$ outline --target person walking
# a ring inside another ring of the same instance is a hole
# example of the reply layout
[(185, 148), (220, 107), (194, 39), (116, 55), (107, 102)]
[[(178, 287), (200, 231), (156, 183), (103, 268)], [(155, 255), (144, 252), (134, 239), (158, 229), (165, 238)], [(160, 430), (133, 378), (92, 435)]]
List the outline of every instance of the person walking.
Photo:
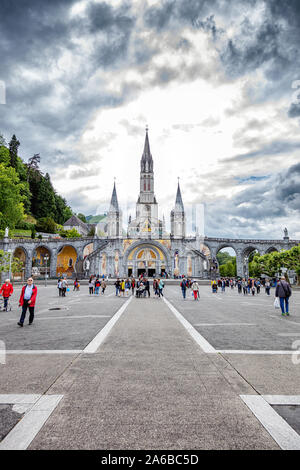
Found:
[(120, 292), (121, 284), (119, 279), (118, 277), (114, 284), (115, 286), (116, 292), (116, 296), (120, 296)]
[(158, 279), (158, 285), (159, 293), (159, 297), (162, 296), (163, 298), (163, 293), (164, 283), (162, 279)]
[(93, 276), (92, 275), (89, 279), (89, 285), (88, 283), (89, 289), (89, 293), (91, 296), (94, 292)]
[(36, 301), (37, 293), (37, 287), (33, 283), (33, 279), (28, 277), (27, 285), (23, 286), (21, 292), (20, 298), (19, 300), (19, 304), (22, 308), (22, 313), (18, 325), (22, 327), (25, 320), (27, 309), (28, 307), (30, 312), (29, 321), (29, 325), (33, 324), (34, 316), (34, 309)]
[(133, 277), (131, 281), (131, 288), (133, 297), (134, 296), (135, 286), (135, 280)]
[(130, 288), (131, 288), (131, 285), (129, 279), (127, 278), (125, 282), (125, 293), (126, 297), (128, 297)]
[(184, 278), (183, 278), (180, 284), (180, 285), (182, 292), (183, 299), (187, 298), (186, 297), (186, 290), (188, 285), (187, 284), (187, 280)]
[(154, 294), (156, 297), (159, 296), (158, 286), (158, 282), (157, 279), (154, 279), (153, 282), (153, 286)]
[(222, 294), (224, 292), (225, 294), (226, 283), (225, 279), (222, 279), (221, 282), (221, 288)]
[(242, 282), (240, 279), (237, 281), (238, 293), (241, 294), (242, 290)]
[(3, 311), (7, 311), (8, 305), (8, 301), (13, 292), (13, 287), (11, 283), (10, 284), (10, 279), (6, 279), (0, 290), (0, 295), (2, 294), (4, 302)]
[(147, 292), (148, 293), (148, 297), (150, 297), (150, 283), (148, 278), (147, 279), (146, 278), (144, 283), (145, 287), (145, 297)]
[(97, 276), (95, 283), (95, 295), (99, 295), (99, 291), (101, 284)]
[(261, 284), (259, 280), (258, 281), (257, 279), (256, 284), (257, 296), (260, 292), (260, 290)]
[(104, 278), (103, 278), (101, 282), (101, 287), (103, 296), (105, 294), (105, 290), (107, 286), (107, 285)]
[(122, 294), (124, 298), (125, 292), (125, 283), (124, 279), (122, 279), (120, 285), (120, 291)]
[(199, 300), (199, 284), (194, 280), (191, 287), (194, 295), (194, 300)]
[(270, 289), (271, 287), (270, 282), (268, 279), (265, 283), (265, 291), (267, 295), (270, 295)]
[(58, 279), (58, 283), (57, 286), (59, 293), (60, 298), (62, 295), (62, 279), (60, 279), (62, 278)]
[(64, 297), (66, 296), (66, 292), (68, 285), (68, 283), (66, 279), (64, 277), (62, 280), (62, 296)]
[(212, 293), (217, 293), (218, 287), (216, 280), (213, 280), (211, 281)]
[(283, 316), (287, 315), (288, 317), (289, 315), (289, 297), (290, 297), (292, 293), (290, 285), (287, 282), (284, 276), (282, 276), (280, 280), (277, 284), (275, 292), (275, 297), (279, 298), (282, 315)]

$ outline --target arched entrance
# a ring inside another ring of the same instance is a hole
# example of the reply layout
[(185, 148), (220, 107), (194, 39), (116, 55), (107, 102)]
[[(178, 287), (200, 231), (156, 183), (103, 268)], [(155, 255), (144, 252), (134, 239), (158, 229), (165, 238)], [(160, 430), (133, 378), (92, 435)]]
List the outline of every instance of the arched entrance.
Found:
[(76, 272), (76, 268), (77, 254), (75, 248), (69, 245), (64, 245), (59, 251), (57, 257), (57, 265), (56, 272), (58, 277), (62, 276), (66, 276), (71, 277), (74, 272)]
[(37, 277), (43, 277), (50, 274), (50, 269), (51, 253), (49, 249), (44, 246), (40, 246), (35, 249), (33, 256), (32, 263), (32, 276)]
[(230, 245), (228, 246), (223, 246), (218, 249), (216, 257), (217, 257), (218, 264), (219, 268), (219, 273), (221, 277), (227, 277), (231, 278), (236, 276), (237, 274), (237, 264), (236, 253), (235, 249), (231, 246)]
[(17, 258), (20, 262), (20, 266), (17, 271), (12, 274), (13, 279), (16, 280), (24, 280), (25, 274), (26, 257), (26, 253), (24, 249), (20, 247), (17, 247), (14, 252), (12, 258)]
[(136, 258), (137, 262), (137, 274), (139, 277), (142, 273), (143, 274), (147, 277), (153, 277), (153, 276), (156, 272), (156, 268), (157, 254), (153, 249), (146, 247), (138, 251), (137, 254)]
[(131, 276), (139, 276), (142, 274), (147, 277), (159, 276), (163, 276), (167, 275), (168, 271), (168, 264), (163, 248), (156, 246), (159, 244), (146, 243), (142, 243), (144, 244), (139, 244), (129, 250), (128, 255), (124, 258), (125, 264), (125, 269), (126, 275)]

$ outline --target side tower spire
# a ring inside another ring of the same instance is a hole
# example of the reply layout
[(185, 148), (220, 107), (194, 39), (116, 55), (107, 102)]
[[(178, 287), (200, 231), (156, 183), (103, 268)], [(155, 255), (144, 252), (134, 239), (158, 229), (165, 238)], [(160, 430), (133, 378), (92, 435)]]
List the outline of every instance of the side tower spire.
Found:
[(180, 239), (185, 237), (185, 213), (181, 193), (179, 181), (179, 177), (178, 179), (178, 184), (176, 197), (175, 202), (175, 206), (170, 215), (171, 223), (171, 236), (174, 238)]
[(107, 230), (108, 234), (108, 238), (118, 238), (122, 237), (122, 213), (120, 209), (119, 208), (117, 194), (115, 180), (114, 183), (112, 194), (109, 211), (108, 214), (108, 226)]

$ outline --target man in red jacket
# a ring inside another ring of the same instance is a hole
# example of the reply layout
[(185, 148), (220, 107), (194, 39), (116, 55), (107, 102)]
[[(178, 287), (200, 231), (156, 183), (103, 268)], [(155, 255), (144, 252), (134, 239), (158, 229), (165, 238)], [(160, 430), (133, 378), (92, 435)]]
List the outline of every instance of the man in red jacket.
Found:
[(27, 285), (23, 286), (20, 297), (19, 302), (19, 306), (22, 306), (22, 312), (20, 320), (18, 323), (19, 326), (22, 327), (24, 322), (27, 310), (28, 307), (29, 309), (30, 314), (29, 319), (29, 325), (31, 325), (33, 321), (34, 317), (34, 309), (36, 300), (37, 292), (37, 287), (33, 284), (33, 280), (34, 279), (30, 278), (27, 281)]
[(10, 284), (10, 279), (6, 279), (5, 283), (2, 286), (0, 290), (0, 295), (2, 294), (4, 301), (4, 306), (3, 311), (7, 311), (8, 300), (11, 295), (12, 295), (13, 291), (13, 287), (11, 283)]

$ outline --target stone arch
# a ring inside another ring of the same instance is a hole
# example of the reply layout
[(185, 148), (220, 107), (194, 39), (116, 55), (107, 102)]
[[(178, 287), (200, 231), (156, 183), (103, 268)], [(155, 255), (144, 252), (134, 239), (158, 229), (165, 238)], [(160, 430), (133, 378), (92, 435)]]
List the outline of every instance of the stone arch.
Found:
[[(237, 276), (238, 268), (238, 251), (237, 247), (233, 244), (229, 242), (229, 243), (224, 242), (224, 243), (219, 244), (216, 249), (216, 259), (212, 260), (211, 267), (212, 274), (211, 277), (213, 277), (216, 272), (216, 261), (217, 263), (217, 274), (219, 274), (227, 277), (233, 277)], [(226, 248), (230, 248), (234, 251), (234, 255), (229, 255), (231, 256), (235, 256), (236, 261), (235, 268), (234, 270), (230, 269), (226, 274), (225, 268), (221, 268), (222, 264), (221, 266), (218, 259), (217, 260), (217, 256), (222, 250), (226, 250)], [(224, 272), (221, 271), (223, 270)]]
[(12, 258), (17, 258), (21, 261), (22, 265), (21, 270), (17, 272), (13, 273), (11, 273), (11, 277), (15, 280), (24, 280), (25, 276), (26, 263), (28, 259), (28, 253), (25, 247), (21, 246), (16, 246), (13, 250), (12, 254)]
[[(32, 276), (36, 277), (41, 276), (50, 275), (50, 267), (51, 259), (53, 256), (53, 251), (48, 245), (43, 243), (39, 243), (38, 245), (34, 247), (32, 254)], [(46, 257), (48, 258), (46, 262)]]
[(89, 242), (89, 243), (83, 245), (82, 248), (82, 258), (84, 259), (94, 251), (94, 244), (93, 242)]
[[(171, 271), (171, 257), (165, 246), (154, 240), (150, 239), (149, 240), (145, 239), (146, 240), (140, 240), (133, 243), (128, 246), (125, 251), (123, 257), (123, 269), (127, 276), (127, 272), (128, 260), (129, 256), (132, 252), (134, 250), (137, 252), (144, 247), (152, 249), (159, 255), (159, 251), (161, 251), (165, 260), (166, 266), (165, 268), (167, 272)], [(138, 275), (134, 271), (135, 266), (133, 266), (133, 275)]]
[(248, 278), (249, 276), (249, 255), (255, 251), (259, 254), (261, 254), (261, 249), (254, 245), (248, 245), (242, 252), (242, 257), (243, 271), (242, 273), (243, 277)]
[(273, 247), (269, 247), (265, 252), (265, 254), (268, 254), (274, 252), (279, 252), (279, 251), (276, 247), (272, 246)]
[(78, 251), (75, 246), (71, 243), (66, 243), (58, 246), (57, 249), (57, 259), (56, 272), (57, 276), (64, 276), (71, 277), (73, 273), (77, 273), (76, 265), (78, 258), (79, 260)]

